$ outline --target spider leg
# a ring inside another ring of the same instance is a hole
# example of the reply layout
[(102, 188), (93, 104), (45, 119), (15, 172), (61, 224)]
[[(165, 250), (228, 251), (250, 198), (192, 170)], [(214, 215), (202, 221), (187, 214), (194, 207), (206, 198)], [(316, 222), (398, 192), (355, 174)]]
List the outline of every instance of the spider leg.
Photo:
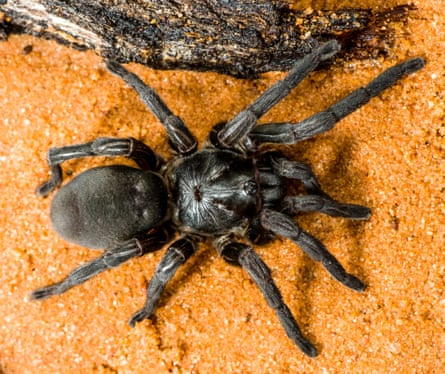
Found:
[(370, 209), (364, 206), (353, 204), (349, 204), (337, 202), (322, 190), (310, 166), (303, 163), (292, 161), (282, 157), (276, 157), (271, 154), (271, 163), (274, 170), (280, 176), (291, 179), (297, 179), (302, 182), (307, 192), (312, 195), (298, 196), (290, 196), (285, 198), (282, 205), (283, 211), (287, 214), (295, 214), (298, 212), (309, 212), (318, 211), (336, 217), (343, 217), (355, 219), (367, 219), (370, 215)]
[(141, 256), (147, 253), (155, 251), (159, 249), (169, 240), (169, 231), (159, 230), (156, 232), (137, 239), (133, 238), (115, 247), (105, 251), (100, 257), (81, 265), (75, 269), (64, 279), (60, 282), (37, 289), (32, 292), (30, 296), (31, 300), (39, 300), (48, 298), (54, 295), (62, 294), (75, 286), (83, 283), (100, 273), (111, 268), (118, 266), (134, 257)]
[(324, 111), (317, 113), (310, 117), (296, 124), (288, 123), (270, 123), (261, 125), (254, 128), (249, 134), (250, 138), (257, 143), (270, 143), (293, 144), (329, 130), (339, 121), (365, 104), (372, 98), (380, 94), (381, 92), (395, 84), (405, 76), (414, 73), (425, 66), (425, 60), (422, 58), (414, 58), (398, 64), (386, 70), (365, 86), (355, 90), (350, 94), (328, 108)]
[(285, 178), (292, 179), (296, 179), (302, 182), (305, 189), (308, 193), (315, 194), (322, 196), (329, 197), (322, 189), (317, 179), (310, 166), (304, 163), (293, 161), (283, 157), (272, 154), (270, 157), (270, 162), (276, 174)]
[(285, 214), (268, 209), (264, 209), (261, 213), (260, 219), (263, 227), (278, 235), (286, 237), (290, 239), (295, 243), (308, 255), (314, 260), (320, 262), (333, 277), (346, 286), (357, 291), (363, 291), (366, 287), (364, 283), (351, 274), (347, 273), (340, 263), (337, 260), (325, 247), (321, 242), (301, 229), (292, 219)]
[(322, 45), (309, 54), (297, 61), (286, 77), (269, 88), (255, 101), (224, 125), (217, 135), (217, 139), (221, 147), (226, 148), (231, 148), (244, 140), (244, 139), (256, 125), (258, 119), (289, 94), (291, 90), (295, 87), (312, 71), (317, 67), (320, 62), (329, 59), (340, 50), (340, 46), (337, 41), (333, 40)]
[(161, 261), (158, 265), (153, 276), (147, 288), (147, 296), (145, 304), (142, 309), (136, 312), (129, 321), (130, 326), (134, 327), (136, 323), (148, 318), (154, 313), (162, 292), (168, 282), (174, 275), (178, 269), (196, 250), (196, 241), (188, 237), (183, 237), (174, 242), (167, 250)]
[(341, 203), (326, 197), (317, 195), (305, 195), (301, 196), (288, 196), (283, 199), (282, 208), (286, 214), (295, 214), (299, 212), (320, 212), (335, 217), (343, 217), (353, 219), (367, 219), (370, 215), (370, 208), (361, 205)]
[(100, 137), (93, 141), (81, 144), (52, 148), (48, 151), (47, 160), (51, 171), (51, 175), (50, 179), (39, 186), (36, 190), (36, 194), (40, 196), (46, 196), (62, 183), (62, 172), (60, 164), (65, 161), (90, 156), (124, 156), (135, 161), (141, 168), (154, 170), (158, 170), (163, 163), (162, 158), (158, 155), (149, 147), (143, 143), (133, 138), (118, 138)]
[(106, 66), (109, 71), (120, 78), (137, 92), (144, 103), (148, 107), (164, 126), (168, 134), (171, 144), (175, 151), (183, 155), (189, 154), (195, 151), (197, 147), (197, 141), (183, 122), (179, 117), (175, 116), (159, 96), (154, 89), (147, 85), (136, 75), (132, 73), (115, 61), (105, 60)]
[(257, 285), (263, 294), (269, 306), (274, 309), (288, 337), (307, 355), (311, 357), (317, 356), (317, 350), (311, 342), (303, 336), (301, 331), (296, 321), (288, 307), (283, 301), (282, 296), (273, 279), (269, 268), (255, 251), (249, 246), (245, 244), (236, 242), (228, 238), (221, 238), (213, 243), (221, 255), (228, 263), (241, 265)]

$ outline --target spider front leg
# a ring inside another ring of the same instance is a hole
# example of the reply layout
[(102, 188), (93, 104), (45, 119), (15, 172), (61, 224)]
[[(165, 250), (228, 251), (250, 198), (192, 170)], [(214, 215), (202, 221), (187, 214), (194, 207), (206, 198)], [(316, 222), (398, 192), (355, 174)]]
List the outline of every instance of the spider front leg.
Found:
[(36, 190), (37, 195), (45, 197), (59, 186), (62, 182), (62, 171), (60, 165), (63, 161), (91, 156), (123, 156), (133, 160), (143, 169), (158, 170), (164, 162), (160, 156), (158, 155), (149, 147), (143, 143), (133, 138), (116, 138), (100, 137), (93, 141), (81, 144), (52, 148), (48, 151), (47, 160), (51, 171), (51, 175), (50, 179), (39, 186)]
[(251, 104), (223, 126), (218, 132), (217, 137), (218, 146), (225, 148), (231, 148), (242, 143), (246, 137), (257, 124), (257, 120), (291, 92), (290, 91), (294, 88), (312, 71), (317, 67), (319, 63), (330, 58), (340, 50), (340, 46), (337, 41), (333, 40), (322, 45), (309, 54), (298, 60), (285, 78), (275, 84), (267, 90), (257, 99)]
[(183, 122), (178, 116), (175, 116), (159, 96), (154, 89), (147, 85), (136, 75), (132, 73), (116, 62), (109, 60), (105, 60), (106, 66), (109, 71), (120, 78), (131, 87), (139, 94), (140, 98), (145, 104), (159, 120), (167, 131), (171, 144), (174, 150), (182, 155), (186, 155), (194, 152), (197, 148), (197, 141)]
[(162, 292), (168, 282), (174, 275), (181, 265), (185, 263), (188, 258), (196, 251), (196, 244), (195, 240), (189, 237), (183, 237), (174, 242), (167, 250), (161, 261), (158, 265), (152, 278), (147, 288), (147, 292), (146, 301), (144, 307), (133, 315), (129, 321), (130, 326), (134, 327), (136, 323), (148, 318), (154, 313)]
[(134, 238), (122, 243), (115, 247), (107, 250), (99, 257), (82, 265), (75, 269), (64, 279), (60, 282), (34, 290), (30, 295), (31, 300), (38, 300), (45, 299), (54, 295), (62, 294), (75, 286), (83, 283), (102, 272), (111, 268), (116, 267), (131, 259), (159, 249), (169, 240), (170, 234), (168, 230), (159, 229), (155, 232), (138, 238)]
[(261, 223), (264, 228), (271, 231), (275, 234), (280, 236), (287, 237), (300, 247), (305, 253), (315, 261), (320, 262), (334, 278), (346, 286), (356, 291), (364, 291), (366, 286), (363, 282), (353, 275), (346, 272), (342, 265), (336, 259), (325, 247), (321, 242), (301, 229), (290, 217), (282, 213), (268, 209), (263, 209), (260, 218)]
[(413, 58), (392, 67), (386, 70), (365, 86), (357, 89), (347, 96), (331, 106), (324, 111), (317, 113), (310, 117), (296, 124), (290, 123), (270, 123), (257, 126), (250, 132), (249, 137), (258, 144), (265, 143), (293, 144), (329, 130), (339, 121), (365, 104), (372, 98), (380, 94), (381, 92), (395, 84), (405, 76), (413, 73), (424, 67), (426, 61), (422, 58)]
[(214, 241), (214, 245), (222, 257), (229, 263), (234, 264), (241, 265), (260, 289), (270, 307), (273, 308), (288, 336), (304, 353), (310, 357), (315, 357), (318, 353), (314, 345), (307, 339), (303, 335), (296, 321), (288, 307), (284, 302), (281, 294), (273, 279), (269, 268), (255, 251), (249, 246), (245, 244), (236, 242), (226, 237), (222, 237)]

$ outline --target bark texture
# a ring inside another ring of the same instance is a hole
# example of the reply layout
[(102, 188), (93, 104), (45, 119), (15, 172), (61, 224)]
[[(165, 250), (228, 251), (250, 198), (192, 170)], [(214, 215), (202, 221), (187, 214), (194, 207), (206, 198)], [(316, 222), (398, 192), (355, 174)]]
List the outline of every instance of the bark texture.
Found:
[(118, 0), (2, 0), (0, 4), (0, 20), (4, 38), (11, 32), (25, 33), (53, 39), (78, 49), (92, 49), (102, 56), (117, 59), (120, 63), (137, 62), (157, 69), (181, 69), (214, 71), (242, 77), (251, 77), (270, 70), (287, 70), (296, 59), (306, 54), (316, 45), (322, 41), (335, 38), (343, 43), (343, 55), (339, 58), (368, 57), (388, 52), (393, 42), (394, 34), (391, 24), (405, 21), (410, 7), (400, 6), (377, 14), (367, 9), (319, 10), (295, 10), (284, 1), (216, 0)]

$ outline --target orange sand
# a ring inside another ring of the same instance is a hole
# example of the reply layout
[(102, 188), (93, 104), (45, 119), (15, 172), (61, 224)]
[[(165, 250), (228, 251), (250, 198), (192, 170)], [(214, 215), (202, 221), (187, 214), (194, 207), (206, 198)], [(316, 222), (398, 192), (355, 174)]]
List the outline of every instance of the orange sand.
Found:
[[(161, 301), (154, 321), (145, 321), (132, 330), (126, 322), (145, 300), (145, 287), (164, 251), (148, 255), (97, 277), (67, 293), (43, 302), (28, 302), (29, 291), (64, 277), (70, 270), (98, 254), (64, 242), (50, 229), (48, 215), (49, 199), (36, 198), (33, 189), (49, 175), (45, 157), (48, 147), (87, 141), (100, 135), (133, 136), (143, 140), (163, 156), (170, 156), (164, 129), (127, 86), (105, 71), (100, 58), (90, 52), (83, 53), (27, 36), (14, 36), (0, 45), (0, 166), (1, 170), (0, 321), (0, 373), (218, 373), (445, 373), (445, 261), (442, 253), (445, 241), (445, 187), (444, 170), (445, 148), (445, 11), (441, 0), (426, 0), (417, 4), (419, 8), (393, 50), (393, 55), (384, 60), (359, 62), (315, 73), (265, 117), (264, 121), (297, 121), (325, 107), (371, 79), (387, 67), (410, 56), (425, 56), (428, 66), (339, 123), (331, 132), (291, 147), (282, 147), (288, 156), (311, 163), (324, 189), (337, 199), (371, 206), (373, 215), (368, 222), (353, 222), (311, 213), (297, 219), (302, 226), (323, 241), (349, 271), (361, 277), (370, 287), (361, 295), (342, 286), (286, 239), (256, 249), (269, 265), (286, 301), (305, 332), (321, 352), (316, 359), (307, 358), (289, 341), (273, 313), (245, 272), (227, 264), (206, 244), (174, 278)], [(182, 117), (202, 143), (214, 123), (231, 117), (283, 74), (270, 73), (253, 82), (210, 73), (153, 71), (133, 64), (130, 68), (155, 87), (175, 113)], [(298, 6), (384, 7), (393, 6), (404, 1), (368, 0), (301, 2)], [(99, 159), (70, 162), (63, 166), (74, 173), (112, 160)], [(24, 47), (33, 45), (32, 53), (23, 54)]]

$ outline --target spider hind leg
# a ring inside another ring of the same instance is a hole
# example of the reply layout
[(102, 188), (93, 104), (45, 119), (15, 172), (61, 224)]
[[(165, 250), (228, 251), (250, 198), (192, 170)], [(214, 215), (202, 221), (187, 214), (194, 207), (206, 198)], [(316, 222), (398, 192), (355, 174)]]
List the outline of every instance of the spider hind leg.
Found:
[(245, 244), (237, 242), (227, 237), (223, 237), (214, 241), (214, 245), (222, 257), (229, 263), (241, 265), (261, 291), (268, 304), (275, 312), (289, 338), (309, 357), (314, 357), (318, 355), (317, 349), (302, 333), (297, 323), (290, 310), (283, 300), (282, 296), (272, 277), (270, 270), (258, 254), (254, 251), (252, 247)]
[(360, 292), (364, 291), (366, 286), (362, 281), (353, 275), (346, 272), (342, 265), (338, 261), (326, 248), (320, 241), (303, 230), (289, 217), (282, 213), (268, 209), (264, 209), (261, 213), (261, 222), (263, 227), (280, 236), (287, 237), (300, 247), (305, 253), (315, 261), (320, 262), (331, 275), (335, 279), (347, 287)]

